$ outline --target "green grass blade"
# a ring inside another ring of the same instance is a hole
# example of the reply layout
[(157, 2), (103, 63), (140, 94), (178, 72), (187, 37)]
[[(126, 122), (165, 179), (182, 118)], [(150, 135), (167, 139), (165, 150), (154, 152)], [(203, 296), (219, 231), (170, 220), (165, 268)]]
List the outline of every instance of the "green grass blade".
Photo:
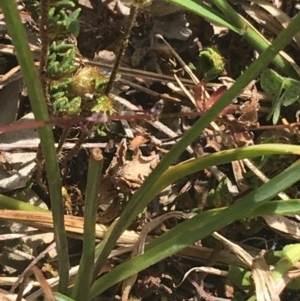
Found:
[(214, 165), (218, 165), (223, 164), (230, 162), (247, 158), (254, 158), (260, 156), (265, 156), (275, 154), (292, 154), (299, 155), (300, 146), (296, 145), (278, 144), (273, 144), (264, 144), (226, 150), (211, 154), (192, 160), (187, 161), (170, 168), (161, 175), (159, 179), (152, 187), (151, 191), (149, 191), (148, 198), (152, 199), (166, 187), (171, 184), (183, 177), (204, 169)]
[(0, 194), (0, 207), (1, 209), (20, 210), (26, 211), (43, 212), (49, 212), (49, 210), (29, 204), (29, 203), (6, 196), (7, 195)]
[[(46, 126), (38, 129), (39, 134), (41, 141), (41, 145), (46, 167), (52, 210), (53, 214), (55, 239), (57, 244), (59, 265), (59, 272), (60, 276), (59, 291), (65, 293), (67, 290), (69, 265), (67, 241), (64, 225), (64, 211), (62, 199), (60, 174), (57, 161), (52, 131), (50, 126)], [(49, 120), (47, 108), (40, 81), (26, 37), (25, 31), (23, 27), (15, 1), (7, 0), (1, 0), (0, 5), (5, 16), (5, 21), (10, 35), (14, 44), (19, 64), (20, 64), (24, 79), (30, 98), (31, 106), (36, 120)]]
[[(300, 211), (300, 200), (298, 199), (291, 199), (286, 201), (284, 200), (275, 200), (269, 201), (264, 204), (256, 209), (246, 214), (245, 218), (253, 218), (262, 216), (267, 215), (289, 215), (298, 214)], [(213, 209), (206, 211), (204, 213), (199, 212), (204, 215), (205, 214), (204, 218), (209, 219), (227, 209), (229, 207), (223, 207), (219, 208)], [(197, 212), (197, 209), (194, 211)]]
[(298, 25), (300, 21), (300, 14), (298, 14), (291, 22), (288, 27), (281, 32), (274, 41), (272, 45), (254, 61), (248, 69), (239, 78), (232, 86), (232, 87), (223, 94), (215, 105), (204, 114), (182, 138), (170, 151), (162, 160), (145, 181), (137, 192), (136, 192), (128, 203), (126, 207), (115, 226), (114, 226), (99, 258), (98, 266), (100, 267), (105, 263), (106, 259), (121, 233), (129, 226), (132, 221), (148, 204), (152, 200), (149, 196), (154, 186), (159, 178), (182, 152), (194, 141), (210, 122), (214, 120), (225, 107), (230, 104), (233, 99), (238, 96), (244, 88), (249, 84), (252, 79), (257, 77), (263, 68), (272, 61), (272, 59), (292, 38), (298, 30)]
[(202, 17), (211, 22), (213, 22), (225, 27), (241, 35), (242, 31), (239, 27), (237, 27), (230, 22), (227, 21), (225, 17), (220, 14), (215, 10), (208, 6), (202, 3), (196, 3), (195, 1), (189, 0), (181, 1), (183, 0), (167, 0), (167, 2), (183, 7), (183, 8), (201, 16)]
[(289, 271), (300, 259), (300, 243), (296, 244), (287, 245), (283, 248), (282, 253), (280, 260), (276, 263), (274, 270), (272, 272), (273, 279), (275, 280), (275, 283), (281, 279), (287, 271)]
[(117, 283), (136, 273), (173, 254), (216, 231), (237, 220), (245, 217), (259, 209), (259, 207), (267, 203), (273, 197), (300, 180), (300, 175), (299, 171), (300, 165), (300, 161), (297, 162), (265, 184), (254, 191), (241, 200), (230, 206), (218, 214), (208, 216), (205, 212), (181, 223), (153, 241), (149, 243), (144, 254), (134, 259), (131, 259), (115, 268), (109, 273), (97, 280), (91, 288), (90, 299), (96, 297), (112, 285)]
[(83, 301), (87, 300), (89, 293), (89, 289), (92, 283), (95, 255), (95, 228), (98, 204), (99, 189), (99, 185), (101, 178), (103, 163), (103, 158), (101, 150), (98, 148), (92, 149), (89, 165), (85, 198), (84, 230), (83, 241), (83, 249), (78, 272), (72, 294), (73, 299), (79, 301)]
[[(240, 15), (231, 7), (226, 0), (211, 0), (214, 4), (234, 26), (238, 28), (243, 31), (243, 36), (260, 54), (264, 52), (270, 45), (267, 39), (249, 22)], [(299, 76), (289, 61), (287, 61), (281, 54), (276, 54), (273, 60), (274, 65), (278, 67), (285, 74), (294, 78), (299, 78)]]
[(56, 301), (75, 301), (75, 300), (67, 296), (57, 292), (54, 292), (53, 294)]

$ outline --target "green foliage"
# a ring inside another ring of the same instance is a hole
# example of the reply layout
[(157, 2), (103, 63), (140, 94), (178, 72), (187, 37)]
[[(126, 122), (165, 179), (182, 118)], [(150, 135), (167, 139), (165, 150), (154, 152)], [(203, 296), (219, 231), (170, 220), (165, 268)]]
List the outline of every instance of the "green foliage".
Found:
[(56, 114), (61, 113), (69, 115), (77, 115), (80, 111), (81, 99), (77, 97), (70, 94), (70, 87), (73, 81), (73, 75), (79, 67), (75, 65), (76, 51), (74, 44), (67, 44), (62, 41), (58, 44), (54, 40), (49, 49), (47, 74), (50, 80), (51, 79), (50, 83), (49, 90), (50, 99), (53, 105), (53, 112)]
[(300, 259), (300, 244), (291, 244), (285, 246), (282, 251), (280, 258), (277, 263), (276, 262), (275, 268), (272, 273), (272, 275), (275, 280), (276, 281), (282, 278), (282, 276), (296, 264)]
[(199, 55), (198, 62), (196, 68), (196, 72), (199, 77), (205, 79), (206, 81), (210, 81), (218, 77), (218, 76), (224, 69), (225, 65), (225, 61), (218, 50), (219, 49), (217, 49), (213, 47), (208, 47), (201, 50)]
[(235, 285), (241, 289), (244, 290), (249, 289), (253, 286), (253, 282), (251, 276), (251, 272), (243, 268), (236, 266), (229, 266), (228, 275), (229, 280)]
[(274, 97), (270, 114), (268, 115), (268, 119), (272, 118), (273, 125), (277, 123), (279, 119), (281, 106), (288, 106), (295, 102), (299, 100), (300, 88), (300, 81), (286, 77), (281, 77), (278, 73), (271, 69), (265, 69), (261, 74), (260, 78), (260, 82), (261, 86), (265, 93), (270, 94)]
[(84, 67), (77, 72), (73, 78), (73, 81), (71, 85), (71, 94), (81, 97), (82, 101), (82, 110), (90, 112), (105, 112), (111, 115), (114, 111), (112, 101), (110, 97), (105, 95), (104, 94), (106, 86), (109, 80), (109, 78), (104, 77), (101, 73), (98, 68), (94, 67)]
[(73, 74), (79, 68), (75, 64), (76, 54), (76, 50), (73, 44), (67, 44), (63, 42), (57, 45), (57, 44), (54, 40), (49, 49), (48, 64), (47, 74), (50, 79), (60, 79), (68, 76), (72, 76)]
[(79, 8), (75, 10), (75, 11), (71, 13), (67, 12), (67, 9), (76, 7), (73, 1), (66, 1), (58, 1), (54, 6), (50, 8), (49, 13), (49, 32), (51, 32), (53, 40), (57, 36), (61, 34), (69, 33), (77, 36), (79, 32), (79, 24), (78, 17), (80, 13), (81, 9)]
[(48, 30), (49, 38), (52, 42), (48, 51), (47, 72), (47, 76), (50, 80), (49, 91), (50, 100), (53, 105), (52, 109), (55, 114), (63, 114), (71, 116), (74, 115), (78, 115), (81, 111), (81, 98), (71, 93), (70, 88), (73, 81), (73, 76), (79, 67), (76, 63), (76, 48), (74, 44), (66, 42), (70, 36), (70, 34), (77, 35), (79, 32), (79, 24), (78, 17), (81, 9), (77, 9), (73, 12), (69, 11), (75, 7), (75, 3), (70, 0), (63, 0), (52, 2), (53, 6), (49, 10), (49, 28)]
[(98, 69), (94, 67), (86, 67), (80, 68), (76, 62), (76, 57), (77, 51), (75, 45), (67, 41), (71, 34), (77, 35), (79, 31), (79, 23), (78, 19), (80, 8), (70, 13), (69, 10), (75, 7), (74, 2), (69, 0), (54, 2), (54, 6), (49, 9), (49, 36), (52, 40), (48, 54), (47, 75), (50, 80), (49, 92), (50, 100), (53, 105), (53, 110), (54, 114), (72, 116), (80, 114), (83, 112), (87, 113), (103, 111), (110, 114), (114, 112), (112, 102), (110, 98), (103, 96), (104, 91), (109, 79), (102, 76)]

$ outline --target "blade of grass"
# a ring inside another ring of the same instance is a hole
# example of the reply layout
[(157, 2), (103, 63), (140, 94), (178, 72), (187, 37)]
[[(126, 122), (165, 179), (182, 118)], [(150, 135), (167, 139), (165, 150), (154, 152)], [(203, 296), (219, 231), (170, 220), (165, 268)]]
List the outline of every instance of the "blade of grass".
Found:
[[(253, 25), (240, 15), (236, 12), (226, 0), (211, 0), (214, 4), (225, 16), (234, 26), (244, 31), (243, 36), (259, 53), (263, 53), (267, 48), (270, 44), (266, 38), (258, 31), (256, 29)], [(296, 79), (299, 78), (299, 75), (288, 61), (281, 55), (277, 53), (273, 60), (274, 65), (278, 67), (281, 71), (287, 75)]]
[[(298, 214), (300, 211), (300, 200), (298, 199), (291, 199), (286, 201), (282, 200), (275, 200), (269, 201), (264, 204), (256, 209), (246, 214), (245, 218), (253, 218), (262, 216), (267, 215), (289, 215)], [(205, 210), (205, 219), (209, 219), (227, 209), (229, 207), (223, 207), (219, 208), (213, 209), (206, 211)], [(204, 213), (199, 212), (199, 214), (204, 214)], [(194, 211), (197, 212), (197, 209)]]
[(55, 300), (60, 301), (75, 301), (75, 300), (67, 296), (57, 292), (52, 293), (54, 294)]
[(247, 158), (252, 158), (260, 156), (274, 154), (279, 152), (283, 154), (287, 151), (291, 154), (300, 155), (300, 147), (296, 145), (276, 144), (263, 144), (259, 145), (255, 145), (247, 147), (225, 150), (192, 160), (187, 161), (170, 168), (166, 171), (160, 176), (158, 181), (155, 182), (148, 193), (147, 198), (152, 199), (166, 187), (171, 184), (183, 177), (204, 169), (211, 166), (216, 165), (224, 164), (226, 162), (230, 162)]
[(12, 198), (5, 195), (0, 194), (0, 208), (5, 209), (17, 210), (30, 211), (45, 212), (49, 212), (49, 210), (39, 207), (32, 205), (23, 201)]
[(241, 200), (237, 202), (218, 214), (208, 216), (205, 212), (181, 223), (153, 241), (149, 243), (144, 254), (134, 259), (128, 260), (97, 280), (95, 282), (91, 289), (90, 295), (90, 299), (94, 298), (111, 286), (144, 269), (179, 251), (180, 250), (222, 228), (238, 219), (244, 218), (264, 204), (268, 202), (271, 198), (300, 180), (300, 175), (299, 171), (300, 165), (300, 161), (298, 161), (268, 182), (251, 193)]
[(175, 5), (180, 6), (194, 13), (199, 15), (207, 20), (218, 24), (232, 30), (233, 31), (239, 34), (240, 34), (245, 31), (243, 31), (240, 27), (235, 26), (232, 22), (228, 22), (228, 21), (225, 16), (220, 15), (217, 11), (210, 7), (202, 3), (195, 3), (195, 1), (189, 0), (181, 1), (183, 0), (167, 0), (167, 2), (169, 2)]
[[(60, 276), (59, 291), (63, 293), (67, 292), (69, 263), (67, 242), (64, 224), (64, 211), (62, 199), (60, 174), (57, 161), (52, 131), (50, 126), (46, 126), (38, 129), (41, 142), (42, 151), (45, 159), (45, 165), (47, 173), (48, 183), (54, 222), (54, 233), (58, 251), (59, 271)], [(9, 0), (1, 0), (0, 5), (5, 16), (5, 21), (16, 50), (16, 54), (23, 74), (25, 83), (30, 97), (31, 106), (36, 120), (49, 120), (48, 112), (40, 81), (33, 59), (22, 23), (17, 8), (17, 2)]]
[(84, 228), (83, 243), (83, 251), (81, 257), (78, 274), (75, 281), (75, 285), (72, 292), (72, 299), (79, 301), (84, 301), (88, 299), (89, 291), (92, 283), (95, 255), (95, 228), (97, 212), (99, 191), (99, 185), (101, 178), (103, 163), (103, 157), (100, 148), (92, 149), (89, 165), (85, 198)]
[(97, 261), (97, 266), (100, 267), (105, 263), (107, 257), (114, 246), (118, 238), (121, 234), (130, 224), (137, 214), (143, 210), (151, 200), (152, 188), (157, 182), (162, 173), (171, 165), (176, 158), (178, 158), (188, 145), (192, 143), (205, 128), (226, 106), (230, 104), (233, 99), (239, 95), (242, 91), (250, 82), (254, 78), (258, 76), (262, 69), (271, 62), (273, 58), (292, 38), (298, 30), (298, 25), (300, 21), (300, 14), (298, 14), (291, 22), (288, 27), (281, 32), (274, 41), (272, 45), (268, 47), (266, 51), (261, 54), (258, 59), (254, 61), (251, 65), (224, 94), (220, 98), (193, 126), (182, 138), (175, 146), (173, 146), (169, 153), (165, 155), (161, 161), (141, 186), (139, 190), (135, 193), (128, 203), (118, 221), (111, 231), (110, 236), (103, 247), (101, 255)]

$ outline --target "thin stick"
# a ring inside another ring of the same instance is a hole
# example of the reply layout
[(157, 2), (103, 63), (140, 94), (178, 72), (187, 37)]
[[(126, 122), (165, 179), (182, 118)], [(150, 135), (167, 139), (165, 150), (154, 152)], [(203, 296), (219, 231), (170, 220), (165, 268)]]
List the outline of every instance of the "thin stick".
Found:
[(59, 140), (59, 142), (56, 150), (57, 154), (58, 157), (63, 147), (68, 135), (70, 131), (70, 127), (68, 127), (64, 129), (62, 134)]
[(117, 54), (115, 63), (111, 74), (110, 79), (105, 90), (105, 94), (108, 95), (110, 92), (113, 86), (115, 80), (117, 76), (118, 70), (122, 61), (125, 51), (128, 45), (130, 34), (132, 29), (135, 22), (138, 11), (137, 7), (133, 5), (131, 5), (130, 12), (130, 14), (127, 21), (123, 36), (122, 43), (118, 50), (118, 54)]

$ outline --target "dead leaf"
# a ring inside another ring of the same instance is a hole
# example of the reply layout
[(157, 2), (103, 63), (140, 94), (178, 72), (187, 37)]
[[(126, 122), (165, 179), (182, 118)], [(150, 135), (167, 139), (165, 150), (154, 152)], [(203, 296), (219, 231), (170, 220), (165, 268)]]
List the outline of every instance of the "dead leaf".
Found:
[(110, 176), (105, 175), (101, 181), (100, 184), (98, 200), (98, 205), (99, 205), (101, 209), (105, 210), (108, 208), (106, 207), (104, 208), (100, 205), (106, 205), (110, 203), (110, 201), (117, 197), (119, 192), (115, 187), (110, 178), (108, 177)]
[(284, 216), (277, 216), (273, 215), (275, 216), (263, 216), (263, 218), (269, 227), (278, 232), (283, 236), (288, 238), (289, 239), (293, 239), (300, 240), (300, 224), (296, 221)]
[(145, 179), (156, 166), (159, 161), (159, 155), (155, 154), (150, 156), (143, 156), (140, 150), (137, 150), (137, 153), (131, 161), (126, 160), (127, 150), (126, 139), (123, 139), (120, 143), (117, 149), (116, 155), (113, 159), (106, 173), (104, 180), (110, 180), (113, 184), (116, 189), (122, 192), (124, 191), (131, 192), (134, 190), (138, 189)]
[(116, 5), (118, 4), (119, 0), (102, 0), (102, 3), (106, 5), (109, 10), (114, 11), (115, 11)]
[(241, 161), (232, 161), (231, 163), (234, 176), (236, 183), (241, 193), (245, 191), (249, 188), (244, 182), (244, 169)]
[(98, 212), (97, 217), (97, 223), (104, 224), (106, 224), (115, 220), (120, 213), (121, 205), (121, 200), (115, 197), (112, 202), (106, 209), (104, 212)]
[(97, 62), (109, 64), (113, 64), (115, 60), (115, 54), (111, 51), (106, 50), (102, 50), (95, 54), (94, 60), (92, 61)]
[(90, 0), (78, 0), (78, 4), (83, 6), (87, 8), (93, 9), (93, 5), (92, 7)]
[(150, 140), (146, 137), (141, 135), (137, 135), (139, 136), (133, 137), (135, 138), (131, 140), (130, 145), (130, 149), (135, 150), (137, 149), (142, 145), (148, 142)]
[(244, 123), (245, 123), (246, 126), (255, 126), (257, 125), (258, 115), (258, 111), (260, 106), (259, 103), (258, 98), (254, 98), (249, 101), (246, 101), (240, 108), (242, 112), (242, 115), (237, 119), (240, 121)]
[(119, 167), (116, 173), (112, 174), (112, 181), (117, 189), (123, 189), (121, 188), (133, 190), (138, 189), (145, 179), (156, 166), (159, 161), (159, 155), (143, 156), (140, 150), (138, 150), (136, 155), (132, 161), (125, 161), (124, 165)]
[(47, 272), (51, 274), (52, 277), (54, 277), (58, 276), (58, 272), (54, 270), (52, 266), (50, 266), (52, 265), (48, 263), (44, 263), (41, 270), (45, 273)]
[(252, 277), (255, 284), (256, 297), (258, 301), (280, 301), (280, 298), (278, 293), (276, 289), (276, 285), (272, 276), (272, 274), (268, 265), (265, 260), (265, 258), (261, 255), (260, 255), (253, 259), (252, 266)]

